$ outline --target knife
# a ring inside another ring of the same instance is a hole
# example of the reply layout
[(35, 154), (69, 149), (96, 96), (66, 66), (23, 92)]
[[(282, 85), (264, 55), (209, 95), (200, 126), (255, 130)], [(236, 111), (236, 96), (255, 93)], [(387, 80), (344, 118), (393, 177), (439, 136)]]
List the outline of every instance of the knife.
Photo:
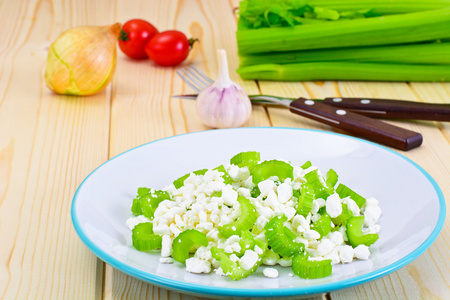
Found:
[[(372, 118), (395, 119), (433, 120), (436, 121), (450, 121), (450, 104), (426, 103), (402, 100), (371, 98), (343, 97), (330, 97), (322, 99), (309, 99), (315, 101), (324, 103), (339, 108), (347, 109)], [(248, 95), (253, 103), (272, 104), (280, 105), (264, 99), (266, 97), (293, 101), (296, 99), (262, 95)], [(180, 95), (172, 96), (173, 98), (190, 99), (196, 99), (198, 94), (188, 94), (186, 95)], [(303, 99), (308, 100), (305, 98), (298, 98)]]
[[(406, 151), (419, 147), (422, 143), (423, 139), (421, 134), (401, 127), (396, 126), (356, 113), (347, 110), (342, 108), (338, 108), (319, 101), (314, 101), (309, 99), (301, 98), (295, 100), (277, 97), (265, 96), (260, 95), (252, 98), (255, 100), (262, 100), (289, 108), (290, 112), (312, 119), (331, 126), (337, 128), (344, 130), (352, 134), (398, 149)], [(193, 99), (192, 96), (186, 99)], [(172, 96), (178, 98), (181, 96)]]

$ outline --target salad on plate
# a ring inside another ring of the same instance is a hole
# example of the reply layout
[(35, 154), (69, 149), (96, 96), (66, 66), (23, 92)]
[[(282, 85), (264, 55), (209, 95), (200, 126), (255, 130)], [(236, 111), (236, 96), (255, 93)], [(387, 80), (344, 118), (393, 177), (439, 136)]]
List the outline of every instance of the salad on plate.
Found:
[(144, 187), (139, 188), (130, 208), (132, 215), (125, 223), (131, 231), (133, 246), (140, 251), (160, 251), (160, 263), (184, 263), (187, 273), (214, 273), (221, 276), (227, 276), (234, 280), (246, 278), (261, 267), (266, 277), (275, 278), (279, 275), (275, 265), (293, 268), (289, 275), (307, 279), (323, 278), (332, 274), (332, 265), (351, 263), (354, 259), (367, 260), (370, 256), (370, 246), (378, 240), (380, 227), (377, 223), (382, 212), (375, 198), (366, 198), (342, 183), (338, 183), (338, 174), (331, 168), (325, 175), (309, 161), (298, 167), (285, 160), (261, 160), (259, 152), (249, 151), (236, 154), (229, 162), (212, 169), (202, 169), (186, 174), (160, 190)]

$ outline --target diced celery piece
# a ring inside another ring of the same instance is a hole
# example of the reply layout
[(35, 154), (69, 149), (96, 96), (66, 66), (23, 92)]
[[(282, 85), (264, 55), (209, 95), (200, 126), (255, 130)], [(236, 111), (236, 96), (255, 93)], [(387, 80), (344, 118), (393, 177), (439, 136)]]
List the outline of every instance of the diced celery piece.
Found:
[(173, 250), (172, 256), (174, 260), (179, 261), (177, 262), (185, 263), (186, 259), (188, 259), (191, 248), (195, 247), (204, 246), (206, 247), (208, 245), (208, 241), (206, 235), (206, 234), (200, 232), (194, 229), (189, 229), (182, 232), (174, 239), (172, 248)]
[(332, 274), (332, 261), (328, 259), (327, 260), (315, 261), (308, 260), (308, 253), (299, 253), (293, 257), (292, 262), (292, 269), (296, 275), (302, 278), (307, 279), (314, 279), (326, 277)]
[(283, 161), (275, 160), (267, 160), (269, 161), (264, 161), (258, 164), (253, 166), (250, 170), (252, 177), (253, 183), (257, 185), (260, 182), (270, 178), (271, 177), (276, 176), (280, 181), (284, 181), (287, 177), (293, 179), (293, 168), (290, 164)]
[(305, 170), (306, 169), (312, 166), (312, 165), (311, 161), (308, 161), (304, 163), (301, 167), (301, 168)]
[(331, 169), (327, 172), (326, 177), (326, 183), (327, 187), (331, 190), (334, 190), (334, 186), (335, 186), (338, 180), (338, 176), (336, 172), (332, 169)]
[(248, 231), (242, 231), (240, 234), (241, 240), (240, 238), (239, 244), (241, 248), (241, 250), (237, 253), (235, 254), (239, 257), (240, 257), (244, 254), (246, 250), (254, 249), (255, 245), (255, 240), (252, 234)]
[(223, 253), (219, 253), (218, 255), (220, 262), (221, 267), (224, 273), (233, 280), (237, 281), (238, 280), (248, 277), (250, 274), (254, 273), (260, 264), (260, 263), (255, 264), (255, 266), (254, 266), (248, 270), (246, 270), (238, 265), (239, 264), (230, 259), (227, 255)]
[(328, 196), (329, 196), (333, 193), (332, 189), (331, 189), (327, 186), (325, 181), (321, 175), (320, 176), (317, 169), (307, 173), (304, 177), (309, 185), (313, 188), (314, 192), (314, 195), (316, 199), (321, 198), (326, 200)]
[(160, 249), (162, 245), (162, 237), (153, 233), (153, 224), (149, 222), (144, 223), (140, 223), (135, 226), (132, 231), (132, 241), (133, 245), (137, 250), (142, 251), (147, 251), (156, 249)]
[(314, 198), (314, 191), (310, 185), (306, 183), (303, 183), (301, 187), (300, 194), (298, 198), (297, 208), (296, 209), (297, 213), (306, 217), (311, 210), (312, 209), (312, 205)]
[(374, 243), (379, 239), (379, 235), (375, 233), (371, 234), (365, 234), (362, 232), (362, 228), (364, 220), (364, 216), (352, 216), (348, 221), (346, 225), (346, 231), (348, 239), (353, 248), (361, 244), (368, 246), (372, 245)]
[(256, 184), (256, 186), (252, 188), (251, 193), (251, 197), (256, 198), (261, 194), (261, 192), (258, 186)]
[(315, 230), (316, 231), (323, 237), (330, 233), (332, 228), (331, 223), (332, 221), (329, 215), (327, 214), (323, 214), (320, 218), (320, 219), (313, 223), (311, 227), (311, 229)]
[(342, 205), (342, 213), (338, 216), (336, 218), (332, 218), (333, 223), (338, 226), (345, 225), (346, 225), (348, 221), (353, 215), (353, 214), (349, 208), (348, 210), (348, 205), (344, 203)]
[(222, 178), (224, 179), (224, 183), (227, 184), (232, 184), (232, 180), (225, 168), (224, 165), (220, 165), (219, 167), (214, 168), (214, 170), (216, 170), (222, 173), (223, 173)]
[[(173, 182), (174, 185), (177, 190), (183, 186), (184, 186), (184, 181), (189, 177), (191, 173), (188, 173), (177, 179)], [(196, 175), (203, 175), (209, 170), (207, 169), (202, 169), (192, 172), (193, 173)]]
[(356, 202), (357, 205), (361, 208), (365, 203), (366, 199), (348, 187), (340, 183), (336, 189), (336, 193), (339, 195), (341, 199), (348, 197), (349, 197)]
[(233, 235), (239, 235), (242, 231), (246, 231), (251, 229), (256, 221), (257, 217), (257, 212), (254, 206), (250, 201), (250, 200), (242, 196), (238, 196), (237, 200), (240, 204), (240, 211), (241, 213), (238, 219), (228, 224), (218, 227), (219, 232), (225, 237), (228, 238)]
[(284, 222), (288, 221), (285, 215), (273, 217), (265, 226), (265, 235), (267, 239), (269, 245), (273, 251), (282, 256), (287, 257), (293, 256), (295, 254), (304, 250), (305, 247), (303, 243), (300, 243), (294, 240), (296, 237), (294, 233), (290, 232), (290, 230), (284, 226)]
[[(238, 262), (234, 262), (224, 251), (225, 250), (215, 247), (211, 248), (212, 257), (221, 262), (220, 263), (221, 267), (226, 275), (230, 277), (233, 280), (239, 280), (247, 277), (251, 274), (255, 272), (262, 262), (262, 259), (265, 254), (267, 250), (267, 244), (258, 239), (253, 239), (252, 247), (249, 249), (244, 249), (242, 256), (246, 250), (251, 250), (257, 252), (255, 249), (257, 245), (263, 252), (257, 253), (258, 259), (254, 265), (249, 269), (247, 270), (240, 266)], [(251, 234), (247, 231), (241, 232), (241, 241), (247, 239), (247, 241), (253, 238)]]
[(236, 165), (240, 167), (248, 166), (249, 167), (256, 164), (260, 161), (260, 153), (255, 151), (249, 151), (247, 152), (242, 152), (237, 154), (231, 158), (230, 163)]
[(143, 215), (149, 219), (153, 219), (154, 213), (160, 203), (165, 200), (170, 200), (170, 196), (168, 192), (159, 190), (152, 192), (151, 193), (151, 189), (145, 188), (139, 188), (137, 197), (133, 201), (131, 209), (132, 213), (137, 216), (139, 215)]
[(216, 191), (212, 193), (210, 197), (212, 198), (213, 197), (220, 197), (218, 198), (222, 197), (222, 191)]

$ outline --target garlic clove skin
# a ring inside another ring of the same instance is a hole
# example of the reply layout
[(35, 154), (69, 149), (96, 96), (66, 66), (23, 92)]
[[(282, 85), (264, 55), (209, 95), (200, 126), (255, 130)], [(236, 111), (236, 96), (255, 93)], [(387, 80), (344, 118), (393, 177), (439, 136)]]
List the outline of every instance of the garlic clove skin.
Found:
[(252, 108), (251, 102), (246, 93), (239, 85), (235, 83), (229, 78), (226, 53), (223, 49), (218, 50), (219, 66), (219, 77), (215, 83), (201, 91), (198, 96), (196, 102), (196, 109), (199, 116), (203, 123), (208, 126), (214, 128), (229, 128), (242, 126), (249, 118), (251, 114)]
[(249, 118), (251, 114), (251, 103), (245, 91), (237, 85), (233, 85), (227, 88), (217, 88), (213, 84), (202, 91), (198, 96), (196, 102), (197, 113), (204, 124), (213, 128), (229, 128), (242, 126)]
[(45, 74), (45, 80), (49, 88), (54, 92), (58, 94), (63, 94), (85, 96), (95, 94), (101, 91), (108, 85), (112, 78), (116, 67), (116, 45), (121, 27), (121, 23), (117, 23), (110, 26), (92, 26), (76, 27), (63, 32), (52, 44), (49, 49)]

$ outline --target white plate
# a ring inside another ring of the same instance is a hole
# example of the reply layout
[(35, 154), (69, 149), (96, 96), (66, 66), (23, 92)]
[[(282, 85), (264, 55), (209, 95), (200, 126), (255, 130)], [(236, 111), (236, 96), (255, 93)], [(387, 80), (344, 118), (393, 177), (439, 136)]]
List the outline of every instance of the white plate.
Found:
[[(239, 128), (233, 129), (204, 131), (176, 136), (149, 143), (120, 154), (98, 167), (82, 182), (73, 199), (72, 208), (72, 220), (77, 233), (89, 249), (102, 260), (119, 270), (137, 278), (163, 287), (197, 295), (213, 297), (281, 297), (320, 293), (361, 284), (388, 274), (410, 263), (426, 250), (436, 238), (444, 224), (445, 214), (445, 202), (442, 192), (432, 177), (419, 166), (405, 157), (384, 147), (362, 140), (338, 134), (309, 130), (286, 128)], [(339, 181), (358, 191), (361, 195), (378, 198), (382, 210), (380, 239), (372, 247), (372, 254), (369, 260), (334, 266), (332, 275), (324, 279), (307, 280), (289, 276), (291, 269), (279, 267), (280, 275), (277, 279), (264, 278), (261, 266), (257, 273), (238, 282), (213, 274), (192, 274), (185, 271), (184, 266), (178, 263), (161, 265), (158, 252), (150, 254), (137, 251), (131, 246), (131, 233), (124, 223), (131, 215), (130, 206), (138, 187), (151, 187), (160, 189), (185, 173), (204, 168), (212, 168), (229, 161), (232, 156), (240, 151), (260, 151), (262, 159), (289, 159), (293, 164), (300, 165), (309, 160), (323, 172), (333, 169), (339, 174)]]

